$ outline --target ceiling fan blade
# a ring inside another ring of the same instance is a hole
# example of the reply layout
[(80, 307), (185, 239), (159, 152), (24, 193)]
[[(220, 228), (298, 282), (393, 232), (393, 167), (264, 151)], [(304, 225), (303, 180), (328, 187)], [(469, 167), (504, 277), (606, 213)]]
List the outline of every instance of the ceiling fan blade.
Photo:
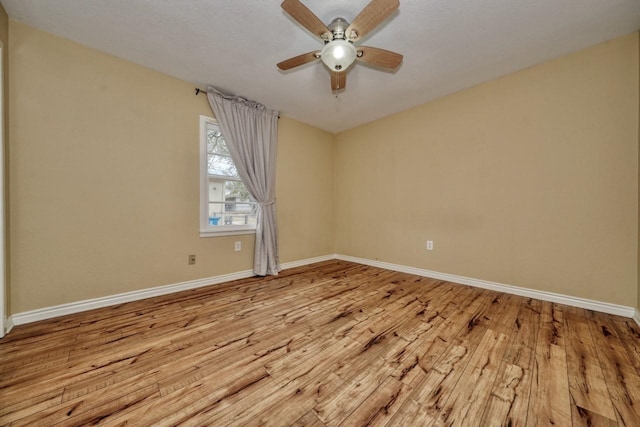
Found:
[(368, 64), (390, 69), (394, 69), (399, 66), (403, 59), (403, 55), (383, 49), (364, 46), (357, 46), (357, 59)]
[(319, 58), (320, 51), (314, 51), (310, 52), (290, 58), (277, 64), (278, 68), (284, 71), (297, 67), (316, 60)]
[(305, 28), (315, 35), (322, 39), (324, 34), (331, 34), (331, 32), (321, 20), (303, 4), (298, 0), (284, 0), (280, 6), (293, 18)]
[(344, 89), (346, 85), (346, 73), (347, 72), (344, 71), (340, 72), (332, 72), (331, 75), (331, 83), (332, 91), (336, 91)]
[[(346, 30), (346, 36), (353, 41), (361, 38), (374, 29), (399, 8), (399, 0), (372, 0), (356, 17)], [(352, 31), (355, 31), (356, 35), (355, 37), (351, 37)]]

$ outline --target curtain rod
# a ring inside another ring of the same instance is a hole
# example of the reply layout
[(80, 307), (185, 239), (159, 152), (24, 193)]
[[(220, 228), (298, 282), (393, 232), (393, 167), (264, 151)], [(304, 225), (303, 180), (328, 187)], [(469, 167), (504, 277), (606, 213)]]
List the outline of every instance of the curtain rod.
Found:
[[(205, 95), (207, 94), (206, 90), (203, 90), (199, 88), (195, 88), (195, 94), (196, 96), (200, 94), (205, 94)], [(280, 115), (278, 115), (278, 119), (280, 119)]]

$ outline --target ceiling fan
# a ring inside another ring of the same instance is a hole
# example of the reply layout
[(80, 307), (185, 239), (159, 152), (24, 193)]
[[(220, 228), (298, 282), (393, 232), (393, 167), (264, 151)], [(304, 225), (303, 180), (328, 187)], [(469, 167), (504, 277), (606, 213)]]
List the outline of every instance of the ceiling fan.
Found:
[(280, 6), (302, 26), (321, 39), (324, 43), (324, 47), (320, 50), (310, 52), (288, 59), (277, 64), (278, 68), (285, 71), (319, 59), (331, 70), (331, 87), (333, 91), (344, 89), (346, 85), (346, 72), (356, 60), (387, 69), (396, 69), (402, 61), (403, 55), (383, 49), (364, 46), (357, 46), (353, 44), (370, 32), (397, 10), (399, 6), (399, 0), (372, 0), (356, 17), (351, 23), (340, 17), (333, 19), (329, 25), (325, 25), (317, 16), (298, 0), (284, 0)]

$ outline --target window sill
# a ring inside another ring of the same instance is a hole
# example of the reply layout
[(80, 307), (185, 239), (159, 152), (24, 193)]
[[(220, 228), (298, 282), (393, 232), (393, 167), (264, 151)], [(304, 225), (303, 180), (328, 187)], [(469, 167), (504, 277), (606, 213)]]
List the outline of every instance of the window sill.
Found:
[(216, 237), (225, 236), (240, 235), (244, 235), (255, 234), (256, 230), (254, 229), (242, 229), (238, 230), (238, 229), (235, 230), (230, 230), (200, 230), (200, 238)]

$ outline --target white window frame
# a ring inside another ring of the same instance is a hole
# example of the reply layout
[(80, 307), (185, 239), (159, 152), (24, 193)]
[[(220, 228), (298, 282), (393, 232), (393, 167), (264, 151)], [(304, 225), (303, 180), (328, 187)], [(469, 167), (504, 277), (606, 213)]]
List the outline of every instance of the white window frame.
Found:
[(200, 237), (210, 237), (230, 235), (255, 234), (256, 224), (240, 225), (209, 225), (209, 181), (207, 155), (207, 125), (212, 124), (219, 127), (218, 121), (211, 117), (201, 115), (200, 118)]

